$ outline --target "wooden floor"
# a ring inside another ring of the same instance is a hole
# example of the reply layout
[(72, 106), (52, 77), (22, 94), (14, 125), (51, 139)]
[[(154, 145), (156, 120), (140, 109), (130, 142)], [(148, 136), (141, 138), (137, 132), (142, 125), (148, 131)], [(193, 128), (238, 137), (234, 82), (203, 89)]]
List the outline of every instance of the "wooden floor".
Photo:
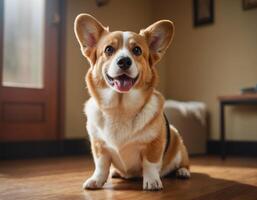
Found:
[(82, 199), (91, 200), (95, 199), (99, 200), (118, 199), (148, 200), (161, 199), (174, 199), (181, 200), (185, 199), (220, 200), (251, 200), (257, 200), (257, 159), (235, 158), (229, 158), (224, 162), (217, 157), (202, 157), (192, 158), (192, 178), (189, 180), (178, 180), (174, 178), (166, 178), (163, 180), (164, 190), (159, 192), (150, 192), (142, 191), (142, 180), (130, 181), (118, 179), (110, 179), (103, 189), (95, 191), (82, 191), (82, 182), (91, 174), (93, 169), (92, 160), (85, 157), (67, 157), (65, 158), (57, 158), (16, 161), (0, 161), (0, 200), (15, 200), (24, 199), (29, 200), (52, 199), (73, 200)]

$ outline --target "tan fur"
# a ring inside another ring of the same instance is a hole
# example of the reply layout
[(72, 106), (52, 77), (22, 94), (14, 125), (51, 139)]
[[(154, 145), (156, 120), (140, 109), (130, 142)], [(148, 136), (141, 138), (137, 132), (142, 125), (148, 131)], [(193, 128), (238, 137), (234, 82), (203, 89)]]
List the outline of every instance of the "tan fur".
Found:
[(179, 136), (175, 133), (173, 129), (171, 127), (170, 132), (171, 130), (170, 135), (170, 140), (171, 144), (170, 144), (166, 154), (165, 155), (163, 161), (162, 169), (165, 169), (171, 160), (173, 160), (180, 147), (180, 140)]
[[(154, 89), (158, 81), (158, 75), (155, 65), (161, 58), (172, 41), (174, 33), (174, 25), (169, 20), (162, 20), (153, 24), (139, 34), (130, 32), (123, 32), (119, 31), (111, 32), (93, 17), (87, 14), (83, 14), (76, 17), (74, 29), (81, 48), (82, 53), (89, 61), (91, 66), (86, 75), (86, 81), (89, 92), (92, 98), (88, 101), (85, 107), (85, 112), (88, 118), (87, 128), (90, 136), (93, 154), (96, 166), (95, 174), (86, 181), (83, 187), (88, 188), (96, 188), (101, 187), (107, 179), (111, 163), (116, 171), (125, 177), (143, 176), (143, 188), (149, 190), (162, 189), (162, 184), (159, 175), (164, 171), (175, 170), (181, 168), (185, 168), (189, 169), (189, 161), (186, 149), (181, 138), (174, 128), (170, 127), (170, 142), (166, 154), (164, 151), (167, 140), (166, 133), (167, 135), (166, 125), (163, 113), (164, 97)], [(106, 79), (106, 75), (113, 66), (117, 54), (122, 51), (126, 52), (132, 59), (138, 74), (138, 78), (130, 92), (126, 93), (120, 93), (113, 90)], [(142, 54), (139, 56), (133, 54), (133, 47), (139, 46), (142, 50)], [(114, 48), (113, 54), (106, 54), (105, 50), (108, 45)], [(174, 165), (171, 170), (169, 168), (173, 161)]]
[[(182, 158), (181, 167), (183, 167), (189, 169), (190, 166), (189, 159), (188, 155), (187, 150), (184, 144), (181, 144), (180, 146), (180, 150), (182, 154)], [(182, 140), (181, 143), (183, 143)]]
[(143, 157), (144, 155), (147, 159), (149, 161), (153, 163), (157, 162), (161, 159), (163, 152), (163, 151), (165, 147), (165, 131), (166, 131), (164, 126), (162, 126), (162, 130), (161, 128), (160, 133), (156, 138), (146, 145), (146, 149), (143, 152)]
[(102, 155), (107, 154), (106, 150), (104, 148), (104, 144), (101, 140), (93, 139), (92, 138), (91, 145), (92, 150), (93, 154), (97, 157), (100, 157)]

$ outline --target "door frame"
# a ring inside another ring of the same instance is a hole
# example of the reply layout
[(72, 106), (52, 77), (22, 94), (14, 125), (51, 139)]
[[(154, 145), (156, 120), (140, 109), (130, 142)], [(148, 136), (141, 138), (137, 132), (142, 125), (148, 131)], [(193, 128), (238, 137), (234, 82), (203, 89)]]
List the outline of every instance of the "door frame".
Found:
[(58, 92), (58, 139), (60, 140), (64, 140), (65, 136), (65, 115), (66, 117), (65, 107), (66, 99), (65, 101), (66, 94), (65, 90), (66, 76), (66, 47), (66, 32), (67, 12), (67, 0), (59, 0), (59, 14), (60, 18), (59, 33), (59, 39), (58, 44), (59, 42), (58, 49), (58, 70), (59, 74), (58, 87), (59, 85)]
[[(56, 119), (57, 127), (56, 140), (61, 141), (64, 139), (65, 131), (65, 75), (66, 63), (65, 59), (66, 51), (66, 16), (67, 0), (58, 0), (58, 7), (57, 11), (59, 19), (57, 23), (58, 23), (58, 29), (57, 27), (58, 32), (57, 51), (57, 59), (56, 57), (57, 63), (57, 121)], [(3, 59), (3, 31), (0, 31), (0, 63), (1, 61), (0, 68), (0, 83), (2, 83), (2, 77), (3, 67), (2, 63)], [(0, 30), (3, 30), (3, 14), (0, 14)], [(3, 0), (0, 0), (0, 11), (3, 11), (3, 4)], [(0, 124), (0, 131), (1, 129), (1, 122)]]

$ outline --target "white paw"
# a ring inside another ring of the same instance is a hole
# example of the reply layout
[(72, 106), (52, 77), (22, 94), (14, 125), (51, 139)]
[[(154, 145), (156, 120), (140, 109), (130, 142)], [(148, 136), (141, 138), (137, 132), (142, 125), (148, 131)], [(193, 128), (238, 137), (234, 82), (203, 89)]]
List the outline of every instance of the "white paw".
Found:
[(160, 179), (160, 177), (154, 177), (156, 178), (150, 177), (143, 177), (143, 188), (144, 190), (148, 190), (155, 191), (163, 189), (163, 187), (162, 183)]
[(191, 174), (190, 176), (190, 171), (188, 169), (184, 168), (179, 168), (176, 172), (176, 176), (179, 178), (186, 179), (190, 178)]
[(98, 189), (103, 187), (101, 186), (103, 186), (105, 182), (100, 179), (94, 178), (90, 177), (92, 178), (87, 179), (84, 183), (83, 185), (83, 189)]

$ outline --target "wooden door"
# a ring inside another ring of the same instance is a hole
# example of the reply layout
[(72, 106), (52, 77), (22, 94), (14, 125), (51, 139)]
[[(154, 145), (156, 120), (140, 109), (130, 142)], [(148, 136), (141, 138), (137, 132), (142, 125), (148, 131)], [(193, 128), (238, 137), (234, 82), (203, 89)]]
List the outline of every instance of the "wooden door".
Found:
[(58, 23), (58, 13), (59, 5), (58, 0), (0, 0), (0, 141), (14, 141), (43, 140), (58, 139), (58, 111), (57, 107), (58, 72), (58, 36), (59, 32)]

